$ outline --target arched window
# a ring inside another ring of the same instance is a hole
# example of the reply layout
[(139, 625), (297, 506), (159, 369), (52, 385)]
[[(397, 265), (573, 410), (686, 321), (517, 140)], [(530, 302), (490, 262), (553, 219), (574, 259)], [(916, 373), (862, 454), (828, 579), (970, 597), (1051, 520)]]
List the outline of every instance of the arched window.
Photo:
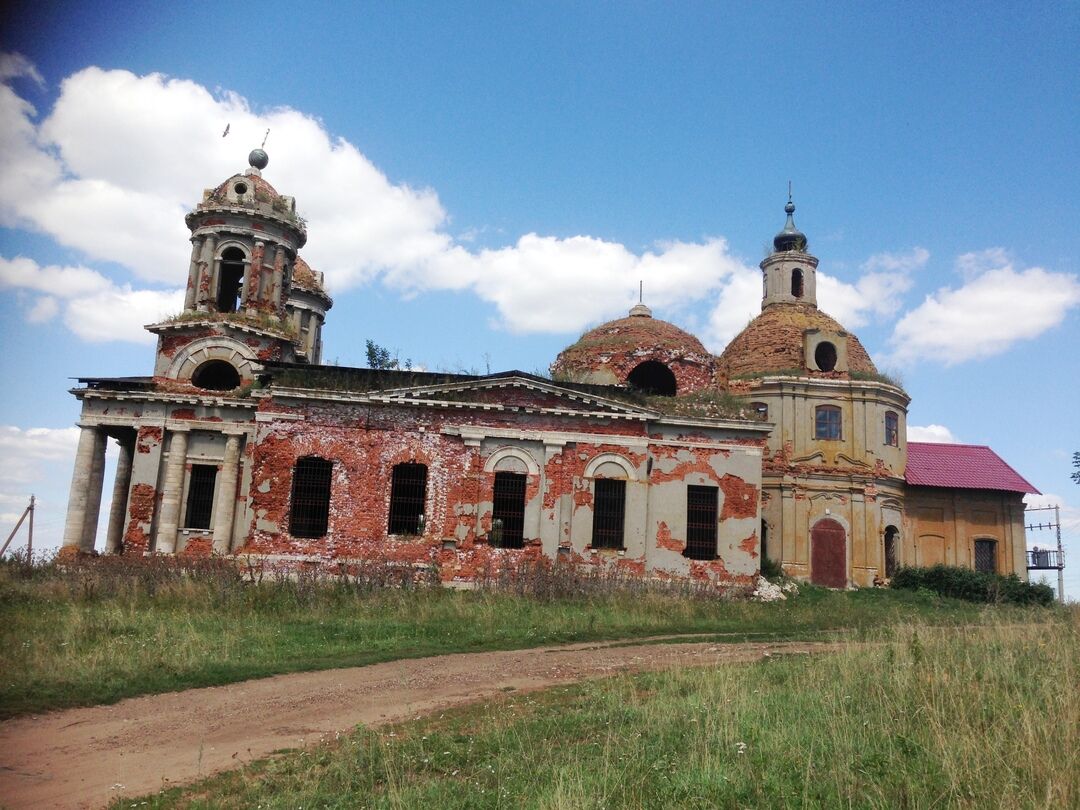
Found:
[(839, 407), (828, 405), (822, 405), (815, 408), (815, 439), (838, 440), (842, 438), (842, 414)]
[(645, 394), (668, 396), (675, 396), (677, 389), (676, 379), (672, 371), (662, 363), (650, 360), (637, 365), (629, 374), (627, 380), (630, 386)]
[(705, 560), (715, 559), (717, 555), (717, 538), (718, 488), (711, 486), (687, 486), (687, 542), (684, 555), (690, 559)]
[(414, 462), (406, 462), (395, 466), (392, 473), (391, 494), (388, 527), (389, 534), (423, 534), (427, 471), (426, 465)]
[(899, 553), (899, 530), (894, 526), (891, 525), (886, 527), (884, 535), (884, 546), (885, 578), (892, 578), (895, 574), (898, 567)]
[(625, 479), (597, 478), (594, 482), (594, 505), (592, 539), (591, 544), (593, 548), (623, 549), (624, 545), (624, 530), (626, 483)]
[(974, 545), (974, 554), (975, 570), (987, 573), (996, 573), (997, 569), (996, 560), (997, 544), (996, 540), (987, 538), (976, 539)]
[(800, 268), (796, 268), (792, 271), (791, 282), (791, 293), (794, 298), (802, 298), (804, 293), (803, 273)]
[(192, 384), (200, 388), (210, 390), (225, 391), (234, 389), (241, 385), (241, 378), (238, 371), (228, 362), (221, 360), (209, 360), (196, 368), (192, 376)]
[(325, 536), (327, 532), (331, 489), (332, 462), (318, 457), (305, 457), (298, 460), (294, 466), (290, 514), (289, 531), (294, 537), (309, 538), (317, 538)]
[(755, 418), (761, 421), (767, 421), (769, 417), (769, 409), (767, 404), (763, 402), (750, 402), (750, 408), (752, 413)]
[(494, 479), (491, 545), (503, 548), (521, 548), (523, 544), (523, 534), (527, 475), (513, 472), (496, 472)]
[(239, 247), (229, 247), (223, 252), (220, 260), (217, 302), (217, 307), (219, 312), (227, 313), (236, 312), (239, 308), (245, 269), (244, 261), (245, 257), (244, 253)]
[(888, 411), (885, 415), (885, 444), (894, 447), (898, 446), (899, 427), (898, 416), (897, 412)]

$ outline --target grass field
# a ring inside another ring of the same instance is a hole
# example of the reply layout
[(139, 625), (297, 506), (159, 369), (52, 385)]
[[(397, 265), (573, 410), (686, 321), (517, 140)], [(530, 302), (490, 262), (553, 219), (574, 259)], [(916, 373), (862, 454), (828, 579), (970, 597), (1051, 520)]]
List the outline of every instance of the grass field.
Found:
[(808, 588), (794, 601), (766, 605), (702, 595), (644, 590), (628, 591), (618, 583), (568, 581), (545, 584), (544, 592), (570, 590), (556, 599), (494, 591), (458, 592), (435, 588), (392, 589), (358, 581), (331, 583), (269, 579), (254, 583), (241, 581), (233, 568), (213, 565), (177, 572), (167, 559), (128, 563), (121, 558), (104, 558), (88, 570), (62, 570), (46, 565), (28, 572), (14, 565), (0, 566), (0, 718), (66, 706), (105, 704), (128, 696), (227, 683), (272, 674), (367, 664), (386, 660), (452, 652), (518, 648), (564, 642), (681, 633), (735, 634), (733, 638), (805, 638), (840, 629), (862, 632), (919, 621), (950, 624), (976, 623), (991, 615), (1022, 622), (1045, 611), (988, 609), (926, 594), (867, 590), (847, 593)]
[(377, 731), (363, 729), (312, 750), (292, 753), (158, 796), (119, 802), (114, 807), (189, 808), (290, 808), (419, 807), (654, 808), (658, 807), (1061, 808), (1080, 804), (1080, 610), (1074, 608), (1038, 625), (1023, 626), (986, 616), (980, 626), (941, 627), (918, 620), (879, 632), (837, 654), (808, 658), (775, 658), (759, 663), (619, 677), (505, 699)]

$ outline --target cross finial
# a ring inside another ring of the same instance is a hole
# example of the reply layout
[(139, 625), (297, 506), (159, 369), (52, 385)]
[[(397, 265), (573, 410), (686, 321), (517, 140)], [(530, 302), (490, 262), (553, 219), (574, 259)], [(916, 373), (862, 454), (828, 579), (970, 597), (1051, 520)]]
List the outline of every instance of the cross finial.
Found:
[(789, 202), (793, 201), (792, 200), (792, 182), (793, 181), (789, 180), (788, 184)]
[(643, 280), (639, 280), (639, 304), (643, 302)]
[(270, 130), (269, 128), (268, 128), (265, 133), (263, 141), (260, 148), (265, 148), (266, 141), (267, 141)]

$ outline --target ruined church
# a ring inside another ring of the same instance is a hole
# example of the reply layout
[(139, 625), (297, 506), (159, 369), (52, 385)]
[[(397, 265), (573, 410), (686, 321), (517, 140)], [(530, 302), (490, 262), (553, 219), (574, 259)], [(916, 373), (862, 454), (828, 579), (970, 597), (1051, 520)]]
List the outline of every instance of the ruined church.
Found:
[(748, 585), (770, 558), (795, 577), (831, 587), (868, 586), (903, 565), (953, 564), (1026, 577), (1022, 496), (1036, 490), (986, 446), (910, 444), (904, 434), (909, 395), (879, 371), (857, 337), (816, 307), (816, 260), (786, 204), (787, 221), (762, 265), (762, 312), (716, 357), (698, 339), (638, 304), (625, 317), (596, 327), (557, 356), (548, 379), (517, 371), (472, 375), (322, 366), (322, 327), (333, 303), (319, 274), (299, 256), (308, 236), (294, 198), (280, 194), (262, 175), (270, 159), (258, 148), (249, 155), (250, 167), (208, 190), (186, 218), (192, 245), (183, 312), (146, 328), (158, 338), (152, 375), (115, 378), (79, 377), (80, 432), (63, 539), (63, 554), (93, 553), (102, 509), (106, 444), (111, 438), (120, 448), (107, 506), (105, 554), (239, 555), (283, 567), (314, 565), (331, 568), (373, 559), (435, 571), (444, 583), (464, 583), (540, 557), (616, 569), (628, 575)]

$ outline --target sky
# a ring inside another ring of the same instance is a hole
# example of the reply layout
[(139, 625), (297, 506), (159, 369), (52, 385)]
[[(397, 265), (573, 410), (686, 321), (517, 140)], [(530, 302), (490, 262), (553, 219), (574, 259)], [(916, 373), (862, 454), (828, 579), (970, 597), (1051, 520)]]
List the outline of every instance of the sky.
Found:
[[(154, 343), (142, 326), (180, 310), (190, 248), (183, 217), (209, 188), (246, 167), (246, 154), (266, 138), (267, 181), (296, 200), (310, 233), (303, 257), (325, 276), (334, 301), (324, 332), (324, 362), (363, 366), (367, 338), (427, 369), (455, 371), (543, 370), (590, 326), (625, 314), (642, 285), (653, 314), (691, 331), (716, 353), (760, 310), (760, 261), (782, 223), (790, 180), (798, 223), (819, 261), (818, 304), (861, 338), (880, 369), (899, 376), (910, 396), (909, 439), (988, 444), (1043, 493), (1032, 504), (1061, 504), (1066, 547), (1074, 549), (1065, 593), (1080, 599), (1080, 488), (1070, 480), (1072, 452), (1080, 450), (1080, 262), (1077, 257), (1080, 8), (1073, 3), (829, 4), (781, 3), (297, 3), (161, 4), (35, 2), (9, 5), (0, 37), (0, 369), (5, 384), (0, 400), (0, 533), (10, 531), (32, 492), (37, 496), (36, 545), (59, 545), (77, 434), (73, 377), (150, 374)], [(1052, 545), (1052, 534), (1034, 532), (1030, 544)]]

